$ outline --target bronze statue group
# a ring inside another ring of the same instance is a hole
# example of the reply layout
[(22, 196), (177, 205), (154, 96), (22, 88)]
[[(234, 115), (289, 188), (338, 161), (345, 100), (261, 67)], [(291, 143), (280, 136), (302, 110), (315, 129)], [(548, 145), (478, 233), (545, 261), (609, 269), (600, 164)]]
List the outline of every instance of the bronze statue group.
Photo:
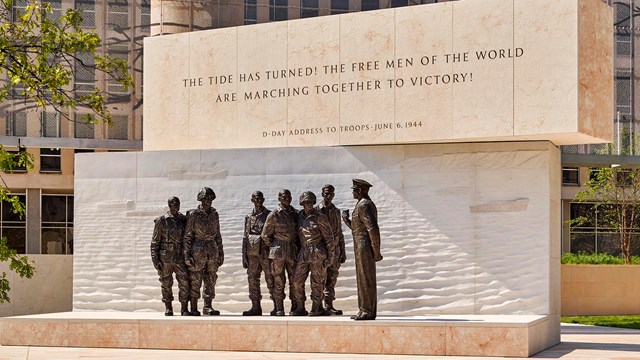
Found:
[[(357, 320), (375, 320), (377, 311), (376, 274), (375, 262), (382, 260), (380, 249), (380, 235), (377, 219), (377, 210), (368, 193), (372, 185), (362, 179), (353, 179), (353, 197), (357, 200), (351, 220), (348, 209), (342, 212), (332, 203), (335, 192), (334, 186), (327, 184), (322, 189), (322, 199), (318, 205), (314, 192), (306, 191), (299, 196), (299, 203), (302, 209), (298, 211), (291, 205), (292, 197), (289, 190), (281, 190), (278, 196), (279, 204), (273, 212), (264, 207), (264, 194), (255, 190), (251, 198), (254, 208), (245, 218), (242, 251), (242, 265), (247, 271), (251, 308), (243, 312), (244, 316), (262, 316), (260, 281), (261, 273), (264, 272), (267, 287), (274, 305), (271, 316), (284, 316), (285, 282), (289, 281), (290, 316), (319, 316), (342, 315), (342, 311), (334, 308), (335, 288), (341, 264), (346, 261), (345, 246), (341, 220), (351, 229), (353, 237), (359, 312), (350, 318)], [(201, 286), (204, 302), (203, 315), (220, 315), (219, 311), (212, 308), (218, 269), (225, 261), (218, 213), (211, 205), (216, 196), (212, 189), (204, 187), (196, 197), (201, 204), (184, 215), (180, 213), (180, 201), (176, 196), (168, 199), (168, 213), (156, 219), (151, 245), (151, 258), (160, 278), (165, 315), (173, 316), (173, 273), (178, 281), (181, 316), (199, 316), (198, 304)], [(311, 276), (311, 311), (306, 310), (305, 281)]]

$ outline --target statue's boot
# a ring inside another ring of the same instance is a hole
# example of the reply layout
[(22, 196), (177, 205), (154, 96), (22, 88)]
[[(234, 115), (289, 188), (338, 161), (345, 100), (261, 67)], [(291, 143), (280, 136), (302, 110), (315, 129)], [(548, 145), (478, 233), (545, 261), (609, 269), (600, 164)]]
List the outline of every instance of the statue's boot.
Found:
[(189, 312), (188, 305), (188, 301), (182, 301), (181, 304), (181, 316), (189, 316), (193, 315)]
[(261, 316), (262, 314), (262, 310), (261, 306), (260, 301), (253, 301), (252, 299), (252, 307), (248, 311), (244, 311), (242, 315), (245, 316)]
[(203, 314), (213, 316), (220, 315), (220, 313), (219, 311), (212, 308), (212, 299), (205, 299), (204, 301)]
[(191, 298), (191, 310), (190, 312), (192, 316), (200, 316), (201, 314), (198, 310), (198, 304), (197, 306), (198, 300), (198, 298)]
[(290, 316), (306, 316), (309, 314), (306, 310), (304, 306), (304, 303), (300, 304), (301, 303), (297, 303), (297, 307), (290, 312)]
[(304, 302), (300, 303), (297, 301), (293, 299), (291, 299), (291, 310), (289, 314), (291, 316), (305, 316), (309, 315), (305, 308), (304, 303)]
[(322, 307), (322, 303), (319, 301), (314, 301), (312, 305), (312, 309), (311, 310), (308, 314), (310, 316), (326, 316), (330, 315), (330, 313), (325, 311), (326, 310)]
[(285, 316), (283, 301), (284, 300), (276, 300), (276, 311), (275, 316)]
[(273, 300), (274, 307), (272, 311), (270, 312), (270, 316), (276, 316), (277, 309), (276, 302), (277, 301)]
[(332, 315), (343, 315), (343, 311), (342, 310), (338, 310), (333, 307), (333, 301), (329, 300), (325, 300), (325, 311), (331, 314)]
[(166, 301), (164, 302), (165, 306), (165, 316), (173, 316), (173, 311), (172, 302), (170, 301)]

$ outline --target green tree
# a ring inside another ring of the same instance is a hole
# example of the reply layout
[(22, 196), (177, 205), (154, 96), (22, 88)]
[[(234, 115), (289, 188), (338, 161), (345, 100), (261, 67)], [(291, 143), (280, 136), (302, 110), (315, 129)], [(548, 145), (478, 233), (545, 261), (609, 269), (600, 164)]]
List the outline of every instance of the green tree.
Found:
[[(85, 109), (79, 121), (95, 123), (102, 121), (111, 122), (111, 115), (102, 92), (96, 87), (88, 94), (77, 95), (71, 84), (75, 66), (89, 67), (122, 84), (127, 88), (132, 85), (132, 78), (128, 71), (128, 63), (121, 59), (96, 54), (102, 43), (98, 35), (80, 28), (82, 21), (81, 11), (69, 10), (55, 17), (50, 3), (33, 0), (22, 0), (18, 8), (18, 0), (0, 0), (0, 102), (12, 102), (31, 109), (53, 109), (66, 119), (72, 121), (68, 115), (68, 110), (78, 108)], [(8, 248), (6, 239), (0, 239), (0, 261), (9, 262), (10, 269), (22, 277), (31, 278), (34, 272), (33, 263), (24, 256), (17, 255), (15, 251)], [(0, 145), (0, 171), (12, 172), (17, 166), (31, 168), (33, 157), (25, 151), (10, 153)], [(1, 183), (0, 188), (0, 201), (5, 201), (13, 205), (13, 211), (24, 217), (24, 205)], [(8, 300), (9, 283), (4, 272), (0, 277), (0, 304)], [(94, 61), (90, 64), (83, 62), (89, 55)]]
[[(634, 231), (637, 231), (640, 224), (640, 169), (627, 169), (617, 167), (593, 169), (589, 180), (584, 184), (585, 188), (576, 194), (574, 201), (582, 203), (594, 203), (594, 211), (571, 220), (571, 226), (579, 226), (589, 223), (596, 224), (614, 229), (618, 235), (620, 249), (626, 265), (631, 263), (631, 245)], [(597, 221), (594, 217), (597, 212)]]

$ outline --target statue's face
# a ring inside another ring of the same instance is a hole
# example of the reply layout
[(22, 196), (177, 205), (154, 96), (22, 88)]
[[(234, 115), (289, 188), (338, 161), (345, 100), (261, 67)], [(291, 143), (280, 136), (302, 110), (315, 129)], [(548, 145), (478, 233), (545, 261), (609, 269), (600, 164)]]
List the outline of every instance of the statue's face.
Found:
[(284, 191), (279, 194), (279, 200), (282, 205), (288, 206), (291, 204), (292, 198), (290, 191)]
[(352, 193), (354, 198), (356, 199), (360, 199), (362, 197), (361, 194), (361, 189), (357, 187), (355, 188), (353, 188)]
[(175, 215), (179, 212), (180, 208), (180, 202), (178, 201), (174, 201), (170, 203), (169, 204), (169, 212), (173, 215)]
[(324, 188), (322, 192), (322, 196), (326, 204), (330, 204), (331, 203), (333, 198), (334, 198), (335, 193), (329, 189), (328, 188)]
[(201, 203), (204, 208), (210, 208), (212, 204), (212, 199), (208, 197), (205, 197), (205, 198), (201, 200)]
[(264, 198), (262, 195), (258, 194), (252, 194), (252, 198), (251, 200), (253, 204), (257, 207), (261, 207), (262, 206), (264, 202)]
[(301, 203), (305, 212), (306, 213), (310, 213), (312, 210), (313, 212), (313, 207), (315, 204), (315, 202), (311, 200), (306, 200)]

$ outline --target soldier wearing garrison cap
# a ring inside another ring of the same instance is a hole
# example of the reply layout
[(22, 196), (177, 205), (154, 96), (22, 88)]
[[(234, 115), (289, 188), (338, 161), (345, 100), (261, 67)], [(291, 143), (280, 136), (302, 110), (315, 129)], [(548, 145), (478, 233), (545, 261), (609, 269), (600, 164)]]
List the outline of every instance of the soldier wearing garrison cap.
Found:
[(204, 280), (203, 296), (204, 300), (203, 314), (208, 315), (219, 315), (220, 311), (212, 309), (212, 300), (215, 296), (215, 289), (218, 267), (224, 263), (224, 256), (219, 224), (219, 216), (216, 210), (211, 205), (216, 196), (211, 188), (203, 187), (196, 198), (202, 203), (195, 209), (188, 211), (186, 215), (187, 221), (184, 238), (184, 254), (185, 262), (190, 272), (191, 292), (191, 314), (195, 316), (201, 315), (197, 308), (197, 302), (200, 296), (200, 289)]
[(350, 221), (348, 210), (344, 210), (342, 214), (343, 221), (351, 229), (353, 237), (359, 312), (351, 318), (357, 320), (375, 320), (377, 311), (376, 269), (375, 262), (383, 259), (380, 250), (380, 233), (377, 220), (377, 208), (368, 195), (371, 184), (364, 180), (358, 179), (353, 179), (353, 196), (357, 201), (353, 213), (353, 217)]

